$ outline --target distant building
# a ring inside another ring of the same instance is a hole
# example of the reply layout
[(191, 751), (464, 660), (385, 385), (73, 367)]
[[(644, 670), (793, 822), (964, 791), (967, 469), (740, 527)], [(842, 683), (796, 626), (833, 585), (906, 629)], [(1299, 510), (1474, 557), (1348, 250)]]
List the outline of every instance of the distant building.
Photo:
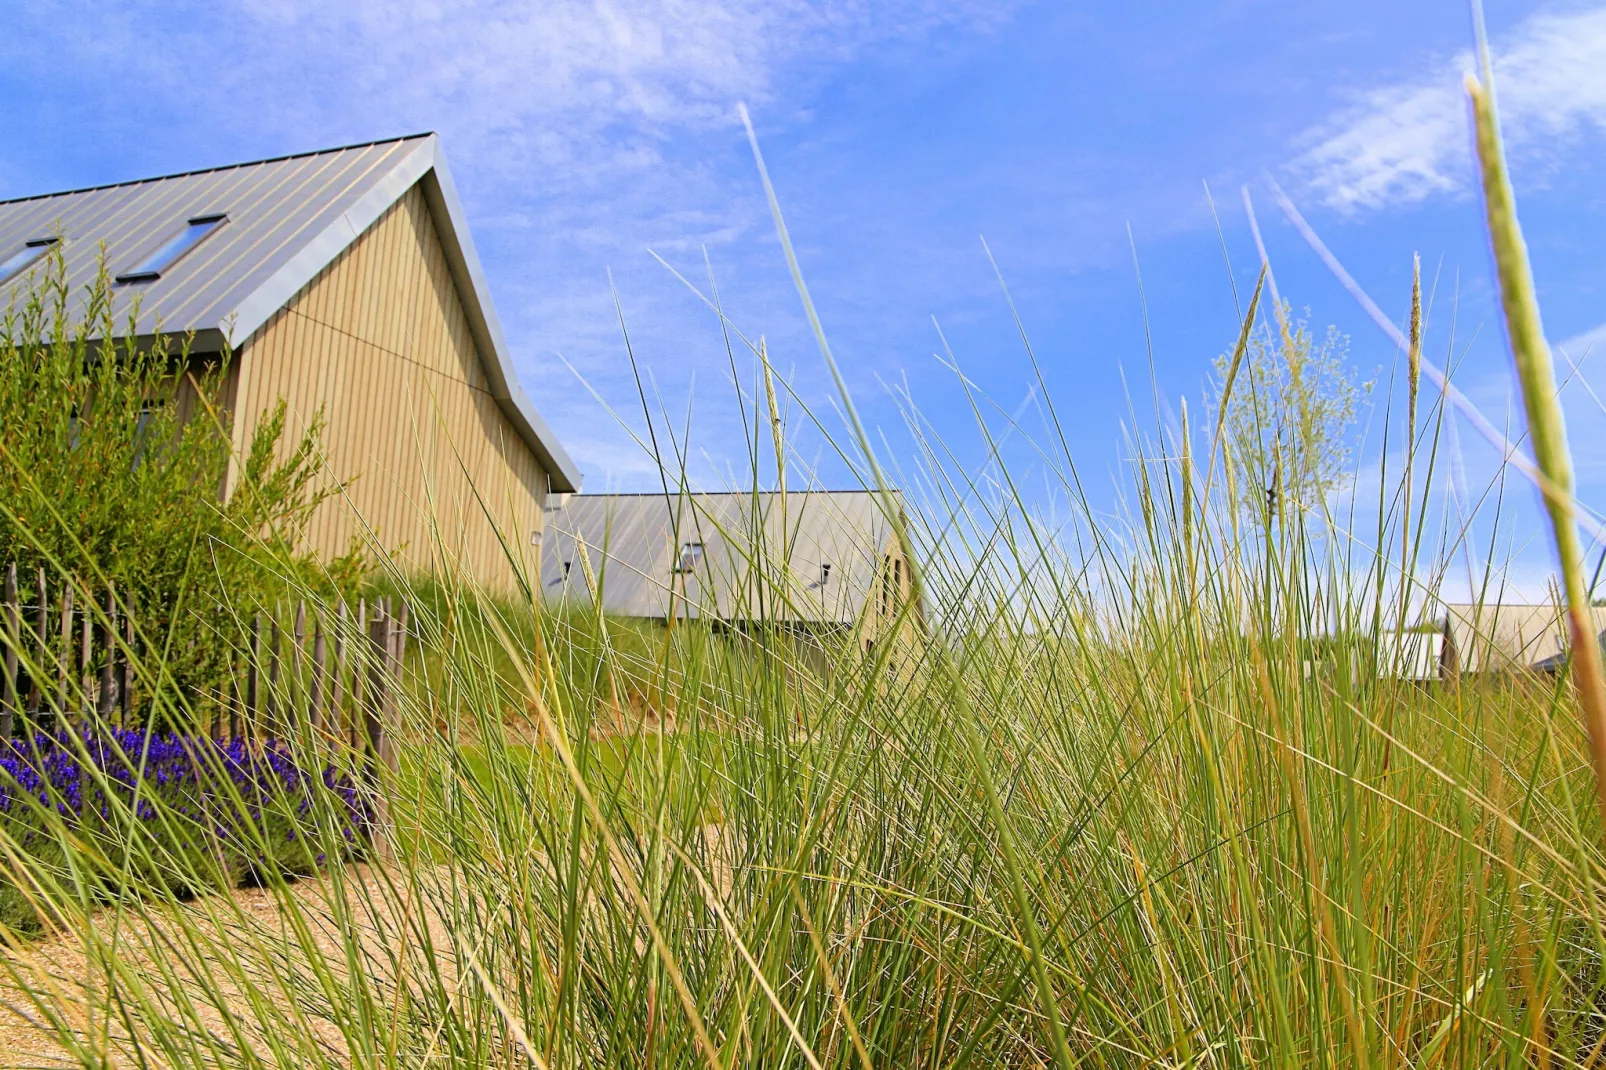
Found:
[[(869, 645), (886, 636), (914, 592), (913, 572), (879, 493), (810, 491), (786, 493), (638, 494), (576, 495), (551, 515), (542, 558), (542, 593), (547, 600), (590, 602), (599, 594), (603, 610), (613, 615), (660, 620), (697, 619), (740, 628), (759, 623), (781, 624), (802, 632), (852, 634)], [(596, 592), (588, 584), (582, 548), (595, 578)], [(919, 606), (901, 618), (917, 625)], [(903, 499), (894, 491), (891, 505), (901, 513)]]
[(1379, 641), (1378, 678), (1401, 679), (1419, 683), (1440, 679), (1443, 674), (1445, 636), (1442, 631), (1385, 631)]
[[(510, 552), (522, 556), (539, 537), (547, 493), (579, 490), (580, 474), (519, 385), (437, 136), (428, 134), (0, 203), (0, 306), (15, 299), (42, 257), (59, 248), (74, 293), (92, 281), (103, 244), (120, 326), (138, 301), (137, 335), (193, 335), (193, 357), (204, 364), (233, 349), (222, 401), (230, 413), (236, 458), (280, 399), (288, 403), (284, 444), (293, 445), (321, 410), (328, 474), (350, 485), (343, 496), (325, 501), (311, 518), (304, 548), (333, 557), (371, 529), (383, 548), (416, 569), (433, 565), (436, 546), (485, 583), (511, 586)], [(180, 379), (173, 404), (194, 404)], [(225, 478), (224, 495), (234, 491), (238, 465)]]
[[(1564, 663), (1571, 644), (1565, 613), (1558, 605), (1449, 604), (1444, 607), (1442, 672), (1446, 677), (1462, 673), (1510, 672), (1531, 670), (1554, 671)], [(1606, 629), (1606, 608), (1592, 608), (1592, 631), (1598, 638)]]

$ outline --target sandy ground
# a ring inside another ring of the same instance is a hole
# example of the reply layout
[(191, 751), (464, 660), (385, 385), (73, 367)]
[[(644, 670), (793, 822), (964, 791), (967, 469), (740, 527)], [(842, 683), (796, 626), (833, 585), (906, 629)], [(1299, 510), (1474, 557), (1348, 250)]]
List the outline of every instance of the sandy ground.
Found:
[[(287, 928), (282, 908), (272, 892), (262, 889), (242, 889), (231, 892), (235, 913), (217, 896), (180, 908), (193, 916), (188, 920), (215, 934), (221, 925), (229, 945), (257, 949), (240, 957), (256, 966), (274, 956), (267, 950), (285, 948)], [(0, 980), (0, 1066), (17, 1070), (81, 1065), (41, 1019), (37, 1009), (9, 971)], [(14, 969), (38, 989), (55, 991), (54, 1005), (66, 1008), (67, 1017), (81, 1033), (86, 1027), (83, 994), (91, 978), (85, 941), (74, 934), (45, 938), (13, 957)], [(185, 931), (176, 914), (153, 914), (149, 922), (125, 919), (117, 945), (119, 959), (140, 973), (161, 1003), (203, 991), (195, 986), (180, 994), (152, 966), (149, 947), (171, 941), (182, 945)], [(332, 884), (327, 877), (300, 881), (290, 887), (318, 947), (336, 964), (344, 961), (343, 945), (336, 934), (331, 907)], [(375, 957), (369, 965), (370, 974), (387, 973), (378, 950), (382, 941), (394, 941), (398, 926), (387, 920), (370, 918), (359, 924), (364, 952)], [(365, 864), (347, 868), (347, 898), (352, 903), (385, 901), (377, 871)], [(345, 1049), (337, 1029), (313, 1017), (306, 1023), (325, 1049), (342, 1062)], [(223, 1016), (210, 1006), (201, 1006), (196, 1017), (210, 1033), (226, 1038)], [(221, 989), (237, 1000), (241, 987), (226, 979)], [(106, 934), (112, 920), (111, 914), (101, 914), (96, 923)], [(116, 1023), (111, 1034), (126, 1037), (126, 1029)], [(94, 983), (104, 986), (103, 973)], [(134, 1065), (130, 1060), (112, 1065)]]
[[(201, 899), (167, 913), (151, 910), (143, 920), (124, 918), (117, 933), (117, 960), (149, 988), (142, 1005), (169, 1007), (219, 991), (225, 1004), (241, 1008), (234, 1022), (252, 1026), (262, 1017), (245, 999), (246, 986), (254, 984), (282, 1014), (297, 1013), (301, 1040), (315, 1042), (335, 1065), (350, 1065), (348, 1051), (338, 1028), (315, 1007), (289, 1008), (282, 985), (267, 976), (273, 970), (305, 971), (310, 960), (344, 975), (348, 944), (336, 928), (335, 882), (327, 875), (290, 884), (287, 890), (297, 905), (294, 916), (306, 920), (317, 956), (294, 942), (287, 920), (292, 915), (268, 889), (242, 889)], [(361, 863), (342, 870), (361, 972), (385, 993), (395, 993), (396, 955), (406, 957), (405, 976), (417, 979), (426, 937), (433, 952), (426, 956), (449, 991), (457, 990), (458, 966), (445, 923), (430, 905), (450, 901), (442, 886), (451, 876), (445, 867), (425, 870), (416, 879), (438, 885), (437, 894), (413, 894), (386, 883), (395, 870)], [(91, 969), (84, 936), (74, 933), (40, 939), (12, 957), (10, 969), (0, 968), (0, 1069), (17, 1070), (83, 1065), (60, 1041), (11, 974), (23, 975), (35, 991), (46, 991), (79, 1036), (106, 1029), (103, 1010), (97, 1022), (89, 1021), (84, 994), (91, 982), (104, 991), (105, 971)], [(704, 895), (729, 899), (734, 847), (719, 825), (701, 828), (703, 857), (713, 863)], [(215, 1007), (202, 1005), (187, 1020), (199, 1029), (233, 1044), (224, 1016)], [(219, 983), (201, 986), (186, 979), (197, 968), (224, 975)], [(94, 920), (95, 932), (108, 941), (116, 916), (104, 911)], [(280, 1061), (265, 1048), (262, 1036), (243, 1038), (271, 1064)], [(191, 926), (207, 934), (201, 954), (186, 940)], [(143, 1066), (166, 1066), (158, 1053), (146, 1051)], [(127, 1038), (128, 1030), (118, 1021), (107, 1030), (113, 1038)], [(105, 1066), (142, 1065), (115, 1055)], [(177, 975), (163, 976), (175, 963), (180, 964)], [(374, 917), (375, 903), (388, 914)], [(218, 948), (230, 948), (227, 956), (215, 955)]]

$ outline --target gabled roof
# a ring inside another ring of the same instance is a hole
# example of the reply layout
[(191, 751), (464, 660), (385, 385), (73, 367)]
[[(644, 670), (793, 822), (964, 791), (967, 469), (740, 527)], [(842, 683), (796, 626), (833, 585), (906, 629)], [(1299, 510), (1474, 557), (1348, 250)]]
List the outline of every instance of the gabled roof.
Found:
[[(580, 473), (519, 385), (467, 225), (436, 134), (420, 135), (56, 194), (0, 201), (0, 260), (35, 238), (63, 237), (68, 284), (76, 294), (93, 280), (103, 243), (110, 273), (124, 272), (183, 229), (188, 219), (208, 213), (227, 212), (229, 221), (157, 280), (115, 286), (117, 323), (124, 323), (138, 298), (138, 333), (194, 334), (198, 350), (243, 343), (411, 188), (421, 183), (496, 399), (514, 428), (550, 473), (553, 491), (574, 491), (580, 486)], [(0, 288), (0, 304), (11, 300), (25, 275)]]
[[(577, 546), (583, 543), (602, 592), (603, 609), (612, 614), (660, 619), (668, 617), (673, 590), (676, 616), (737, 621), (758, 620), (851, 626), (859, 621), (879, 577), (883, 556), (893, 546), (895, 534), (877, 493), (864, 491), (787, 493), (784, 504), (777, 493), (646, 494), (576, 495), (550, 517), (541, 558), (543, 596), (550, 600), (592, 601)], [(702, 546), (693, 567), (682, 573), (675, 570), (688, 543)]]

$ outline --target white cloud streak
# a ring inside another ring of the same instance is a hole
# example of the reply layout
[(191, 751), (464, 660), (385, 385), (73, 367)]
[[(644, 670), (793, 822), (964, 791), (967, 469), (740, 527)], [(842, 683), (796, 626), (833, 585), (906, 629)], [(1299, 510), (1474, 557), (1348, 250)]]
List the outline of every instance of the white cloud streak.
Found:
[(1598, 355), (1601, 351), (1606, 350), (1606, 322), (1589, 330), (1557, 343), (1558, 348), (1564, 350), (1570, 360), (1582, 361), (1588, 356)]
[(823, 71), (888, 38), (915, 36), (945, 24), (986, 22), (1005, 11), (1005, 0), (945, 4), (932, 0), (555, 0), (343, 0), (237, 0), (232, 4), (191, 0), (131, 0), (112, 9), (88, 0), (29, 0), (0, 48), (9, 66), (84, 78), (91, 63), (107, 65), (123, 85), (138, 88), (127, 106), (163, 109), (175, 124), (205, 114), (215, 125), (321, 142), (359, 127), (382, 134), (410, 132), (421, 123), (452, 130), (456, 149), (512, 174), (540, 165), (546, 182), (585, 182), (658, 166), (664, 137), (673, 130), (734, 122), (734, 101), (766, 102), (781, 79), (795, 82), (800, 68)]
[[(1416, 202), (1438, 195), (1459, 195), (1469, 188), (1472, 175), (1463, 74), (1475, 67), (1472, 53), (1465, 52), (1438, 64), (1422, 79), (1371, 89), (1308, 137), (1311, 146), (1293, 161), (1290, 169), (1327, 205), (1351, 213)], [(1566, 145), (1585, 135), (1606, 131), (1606, 6), (1588, 10), (1535, 15), (1494, 46), (1495, 83), (1509, 149), (1519, 161), (1547, 163)]]

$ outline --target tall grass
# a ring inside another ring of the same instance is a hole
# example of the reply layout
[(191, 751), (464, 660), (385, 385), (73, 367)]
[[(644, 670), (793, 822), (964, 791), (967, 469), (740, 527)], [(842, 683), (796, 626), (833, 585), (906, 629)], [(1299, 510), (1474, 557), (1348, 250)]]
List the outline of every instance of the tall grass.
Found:
[[(463, 1067), (1290, 1066), (1592, 1065), (1606, 1044), (1601, 823), (1571, 688), (1546, 676), (1420, 687), (1379, 674), (1379, 629), (1393, 606), (1419, 606), (1462, 547), (1452, 529), (1422, 552), (1424, 507), (1405, 511), (1414, 487), (1432, 481), (1442, 406), (1413, 396), (1409, 481), (1378, 480), (1378, 533), (1365, 547), (1320, 504), (1269, 510), (1231, 477), (1230, 440), (1135, 435), (1127, 505), (1113, 520), (1093, 506), (1054, 422), (1036, 440), (1015, 426), (1063, 513), (1050, 519), (1024, 496), (984, 423), (994, 462), (986, 482), (910, 410), (916, 453), (902, 470), (925, 504), (906, 534), (922, 570), (926, 621), (899, 658), (843, 641), (826, 673), (805, 672), (779, 635), (721, 636), (694, 624), (656, 631), (439, 576), (413, 595), (422, 651), (404, 700), (403, 768), (382, 784), (395, 825), (383, 863), (336, 867), (316, 885), (269, 878), (266, 908), (226, 895), (185, 902), (157, 885), (111, 902), (80, 897), (57, 908), (62, 934), (43, 957), (23, 947), (4, 960), (16, 1002), (82, 1065)], [(0, 851), (12, 879), (26, 878), (24, 856)], [(644, 716), (621, 724), (621, 696), (634, 696)], [(1236, 352), (1260, 316), (1257, 289)], [(785, 561), (763, 563), (779, 592)]]

